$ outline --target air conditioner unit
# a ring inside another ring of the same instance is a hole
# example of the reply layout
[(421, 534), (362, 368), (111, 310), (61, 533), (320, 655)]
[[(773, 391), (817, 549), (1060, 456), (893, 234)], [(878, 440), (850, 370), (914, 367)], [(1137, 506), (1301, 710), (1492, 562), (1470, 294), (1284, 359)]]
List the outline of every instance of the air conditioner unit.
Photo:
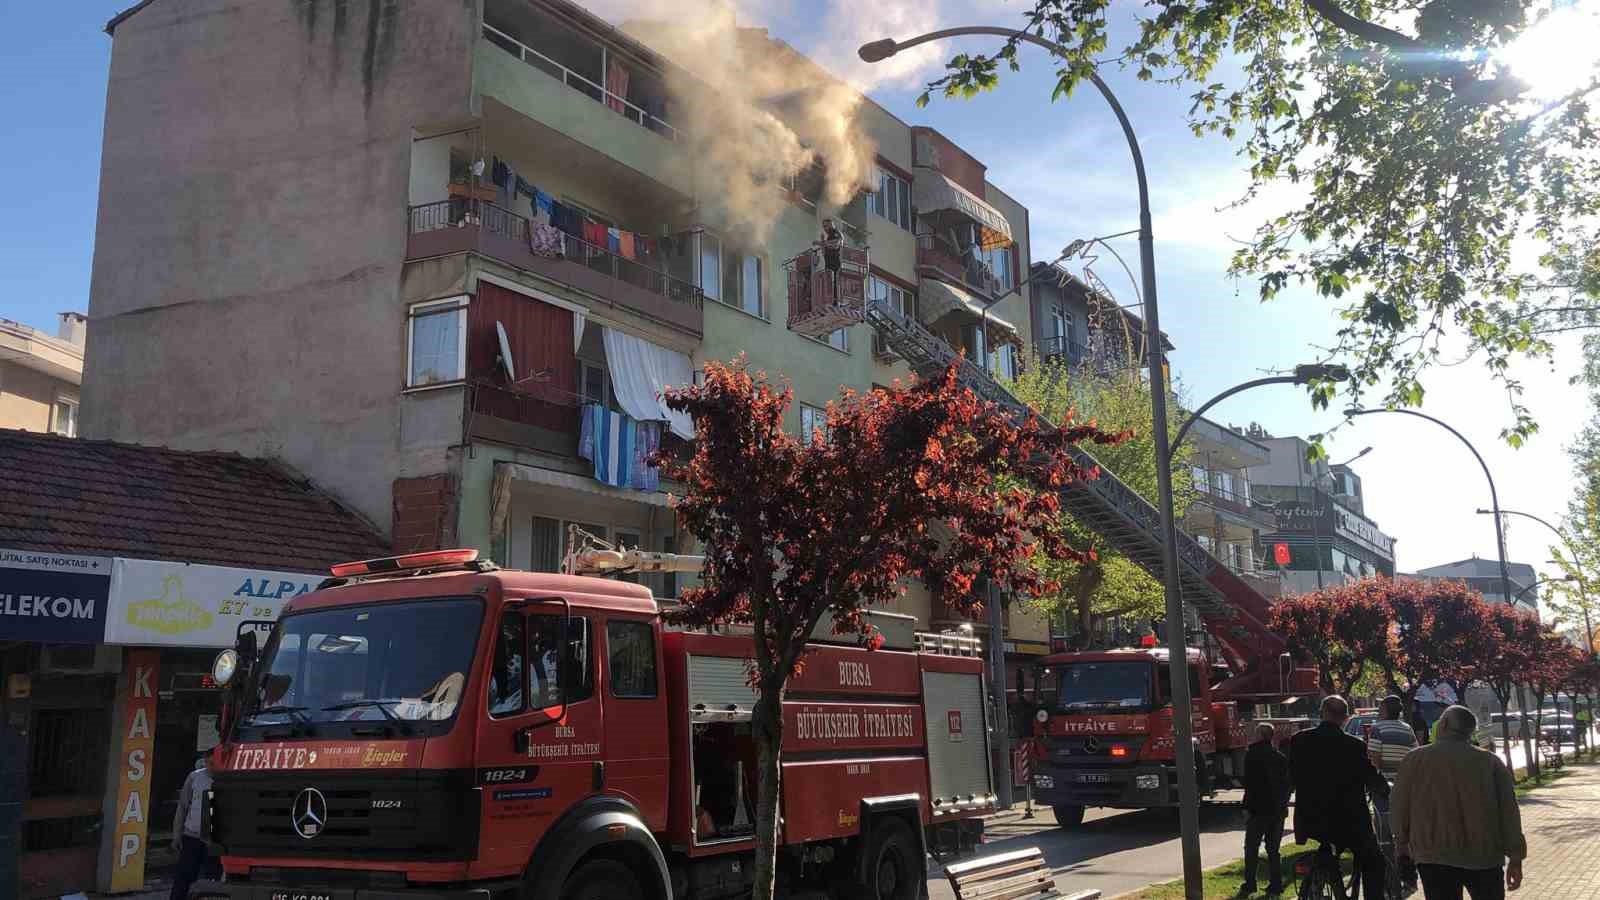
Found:
[(41, 648), (39, 670), (40, 674), (115, 674), (121, 671), (122, 649), (119, 645), (46, 645)]

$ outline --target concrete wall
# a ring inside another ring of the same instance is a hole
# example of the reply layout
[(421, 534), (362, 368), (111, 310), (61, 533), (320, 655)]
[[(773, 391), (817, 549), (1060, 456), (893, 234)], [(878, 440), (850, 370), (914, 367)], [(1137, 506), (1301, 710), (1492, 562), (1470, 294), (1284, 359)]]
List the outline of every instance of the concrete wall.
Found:
[(316, 0), (240, 3), (223, 0), (161, 0), (122, 22), (115, 34), (110, 71), (84, 391), (84, 435), (187, 448), (213, 448), (279, 456), (387, 528), (391, 515), (390, 485), (398, 473), (397, 405), (403, 384), (405, 320), (399, 290), (413, 128), (432, 129), (467, 115), (478, 12), (475, 0)]
[(0, 362), (0, 428), (44, 432), (51, 429), (53, 407), (58, 396), (78, 397), (78, 386), (15, 363)]

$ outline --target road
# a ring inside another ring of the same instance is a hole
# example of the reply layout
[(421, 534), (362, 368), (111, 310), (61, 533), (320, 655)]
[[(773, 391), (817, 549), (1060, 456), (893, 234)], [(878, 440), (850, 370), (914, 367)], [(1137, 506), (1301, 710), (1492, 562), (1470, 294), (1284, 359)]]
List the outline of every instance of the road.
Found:
[[(988, 842), (979, 851), (985, 855), (1038, 846), (1058, 879), (1058, 887), (1065, 893), (1098, 888), (1106, 899), (1158, 882), (1181, 878), (1182, 868), (1176, 810), (1089, 810), (1082, 825), (1069, 831), (1054, 826), (1054, 819), (1048, 808), (1039, 807), (1033, 820), (1009, 818), (991, 822), (986, 829)], [(1244, 812), (1236, 806), (1206, 806), (1201, 813), (1201, 851), (1206, 867), (1220, 865), (1242, 856)], [(953, 895), (941, 870), (931, 871), (928, 883), (931, 900), (952, 900)], [(1242, 792), (1228, 791), (1219, 795), (1220, 799), (1238, 801)]]

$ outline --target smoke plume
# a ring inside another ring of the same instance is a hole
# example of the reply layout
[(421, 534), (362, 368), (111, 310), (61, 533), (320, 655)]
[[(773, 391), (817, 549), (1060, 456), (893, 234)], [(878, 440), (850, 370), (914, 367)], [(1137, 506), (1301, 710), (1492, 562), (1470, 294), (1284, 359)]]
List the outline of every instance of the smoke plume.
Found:
[(740, 28), (731, 5), (711, 1), (691, 15), (682, 3), (672, 4), (671, 14), (625, 22), (622, 29), (681, 68), (669, 70), (667, 87), (672, 99), (671, 121), (682, 129), (697, 170), (703, 173), (699, 201), (712, 216), (758, 243), (765, 240), (786, 202), (779, 188), (785, 178), (802, 173), (817, 162), (822, 165), (821, 205), (824, 216), (849, 203), (861, 189), (870, 188), (876, 147), (858, 123), (862, 95), (759, 29)]

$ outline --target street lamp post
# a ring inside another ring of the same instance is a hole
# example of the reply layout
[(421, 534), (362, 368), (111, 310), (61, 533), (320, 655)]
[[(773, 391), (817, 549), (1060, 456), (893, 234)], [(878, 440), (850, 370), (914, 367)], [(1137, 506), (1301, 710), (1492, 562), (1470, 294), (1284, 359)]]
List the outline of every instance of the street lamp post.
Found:
[[(1198, 800), (1186, 642), (1179, 577), (1176, 528), (1171, 480), (1164, 350), (1161, 342), (1148, 183), (1140, 147), (1130, 120), (1117, 98), (1092, 67), (1085, 74), (1113, 110), (1126, 139), (1134, 166), (1138, 191), (1140, 268), (1152, 404), (1152, 427), (1157, 465), (1158, 505), (1162, 532), (1166, 615), (1168, 626), (1169, 664), (1173, 694), (1173, 722), (1176, 764), (1179, 786), (1181, 843), (1186, 898), (1201, 900), (1203, 891), (1199, 838)], [(942, 38), (971, 35), (993, 35), (1035, 44), (1064, 60), (1071, 56), (1063, 46), (1026, 31), (988, 26), (970, 26), (936, 31), (903, 41), (887, 38), (862, 45), (857, 53), (867, 63), (879, 62), (906, 48)]]
[(1170, 449), (1173, 454), (1177, 452), (1192, 425), (1217, 403), (1234, 395), (1257, 387), (1276, 384), (1290, 384), (1303, 385), (1316, 380), (1326, 380), (1338, 382), (1349, 381), (1350, 373), (1346, 367), (1338, 365), (1302, 364), (1296, 366), (1292, 374), (1270, 376), (1246, 382), (1227, 389), (1212, 398), (1195, 410), (1180, 426), (1171, 443)]
[[(1495, 523), (1499, 569), (1503, 595), (1511, 602), (1513, 598), (1506, 554), (1503, 524), (1496, 486), (1490, 470), (1482, 456), (1472, 443), (1456, 429), (1438, 418), (1410, 409), (1373, 409), (1347, 408), (1344, 412), (1347, 417), (1387, 413), (1403, 414), (1426, 420), (1446, 430), (1467, 447), (1482, 469), (1490, 490), (1492, 511)], [(1531, 740), (1524, 738), (1524, 749), (1531, 766), (1534, 759)], [(1521, 701), (1525, 711), (1526, 701), (1524, 696)], [(1510, 752), (1508, 748), (1507, 755), (1510, 764)]]

